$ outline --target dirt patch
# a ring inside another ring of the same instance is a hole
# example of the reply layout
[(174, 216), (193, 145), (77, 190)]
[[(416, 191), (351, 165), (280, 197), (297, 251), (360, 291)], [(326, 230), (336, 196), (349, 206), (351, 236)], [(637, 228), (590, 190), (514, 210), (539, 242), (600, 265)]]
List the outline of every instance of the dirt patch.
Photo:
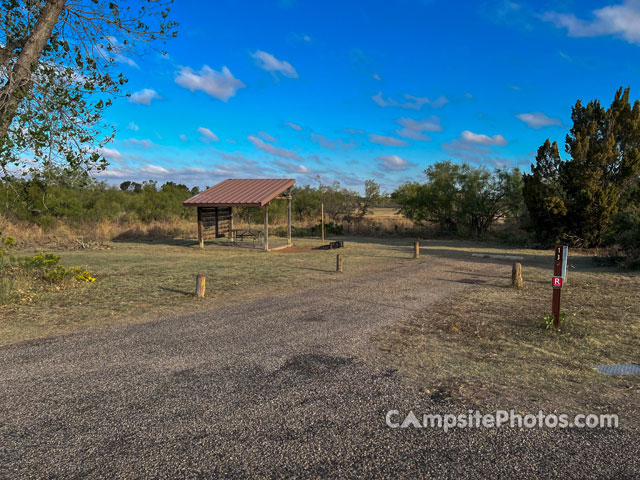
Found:
[(274, 251), (280, 253), (301, 253), (310, 252), (314, 250), (312, 246), (293, 246), (286, 248)]

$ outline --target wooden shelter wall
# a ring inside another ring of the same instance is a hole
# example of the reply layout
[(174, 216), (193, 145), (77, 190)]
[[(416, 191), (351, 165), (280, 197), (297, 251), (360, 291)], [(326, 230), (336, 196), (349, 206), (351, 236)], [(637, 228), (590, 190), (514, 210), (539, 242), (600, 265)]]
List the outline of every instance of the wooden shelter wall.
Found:
[(200, 216), (203, 226), (203, 235), (216, 238), (230, 236), (232, 225), (232, 207), (198, 207), (200, 210)]

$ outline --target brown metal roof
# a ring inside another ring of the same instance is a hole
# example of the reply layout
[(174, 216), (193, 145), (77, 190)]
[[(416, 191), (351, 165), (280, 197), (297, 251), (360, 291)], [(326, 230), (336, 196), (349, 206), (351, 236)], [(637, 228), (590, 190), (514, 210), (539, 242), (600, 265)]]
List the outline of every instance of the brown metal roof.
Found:
[(216, 185), (183, 202), (184, 206), (264, 206), (280, 194), (295, 184), (295, 179), (228, 179)]

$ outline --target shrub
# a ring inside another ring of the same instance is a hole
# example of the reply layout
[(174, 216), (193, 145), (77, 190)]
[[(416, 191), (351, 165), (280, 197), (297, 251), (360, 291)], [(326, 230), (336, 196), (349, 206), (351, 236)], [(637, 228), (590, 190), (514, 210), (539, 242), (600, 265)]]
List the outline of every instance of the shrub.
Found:
[(73, 267), (65, 267), (60, 264), (60, 257), (52, 253), (40, 253), (33, 256), (25, 257), (19, 262), (19, 266), (23, 269), (34, 274), (34, 276), (52, 284), (60, 284), (67, 281), (72, 280), (82, 281), (91, 283), (96, 280), (86, 269), (77, 266)]
[(7, 275), (2, 275), (0, 278), (0, 305), (4, 305), (15, 301), (17, 297), (16, 293), (16, 289), (15, 280)]
[(640, 208), (637, 207), (620, 212), (613, 217), (612, 225), (607, 234), (606, 239), (607, 243), (616, 247), (618, 251), (619, 255), (616, 256), (619, 264), (627, 268), (636, 269), (640, 268)]
[(92, 283), (95, 282), (95, 278), (86, 270), (80, 267), (70, 267), (66, 268), (58, 264), (55, 268), (51, 269), (44, 273), (43, 278), (47, 281), (51, 283), (59, 284), (71, 279)]

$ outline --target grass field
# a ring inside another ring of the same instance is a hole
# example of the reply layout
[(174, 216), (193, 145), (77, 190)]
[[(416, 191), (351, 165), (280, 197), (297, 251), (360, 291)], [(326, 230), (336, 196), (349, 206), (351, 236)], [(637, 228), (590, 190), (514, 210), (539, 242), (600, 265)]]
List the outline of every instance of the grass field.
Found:
[[(562, 291), (562, 308), (567, 317), (560, 332), (543, 329), (543, 315), (551, 310), (551, 279), (552, 251), (508, 249), (498, 245), (453, 241), (423, 241), (420, 260), (427, 268), (431, 257), (470, 260), (473, 253), (522, 255), (524, 289), (513, 290), (506, 275), (470, 276), (470, 283), (477, 283), (460, 295), (379, 333), (374, 339), (376, 362), (396, 370), (404, 379), (435, 399), (457, 401), (469, 405), (523, 409), (564, 407), (563, 411), (579, 410), (621, 412), (639, 423), (640, 376), (607, 377), (592, 369), (595, 364), (640, 363), (640, 275), (598, 266), (589, 255), (570, 253), (568, 285)], [(318, 250), (283, 253), (209, 245), (202, 251), (193, 240), (155, 242), (112, 242), (109, 249), (59, 250), (63, 264), (86, 266), (97, 282), (60, 290), (43, 289), (25, 301), (0, 307), (0, 344), (113, 325), (146, 321), (172, 315), (195, 312), (263, 296), (279, 295), (360, 276), (373, 275), (393, 265), (417, 261), (412, 258), (412, 239), (345, 238), (346, 249), (338, 251)], [(207, 296), (203, 300), (194, 298), (195, 274), (207, 275)], [(344, 274), (335, 273), (335, 253), (344, 254)], [(299, 250), (322, 243), (319, 239), (298, 239)], [(33, 254), (33, 250), (22, 250), (19, 255)], [(502, 261), (501, 272), (510, 263)], [(477, 262), (497, 262), (479, 258)]]
[[(640, 276), (597, 266), (589, 256), (570, 254), (568, 283), (562, 291), (562, 311), (567, 317), (559, 332), (544, 329), (543, 314), (551, 311), (551, 253), (526, 250), (509, 250), (510, 254), (522, 254), (524, 286), (522, 290), (512, 289), (508, 277), (478, 278), (478, 286), (396, 326), (390, 331), (381, 332), (375, 339), (383, 362), (396, 369), (403, 378), (437, 400), (460, 402), (470, 407), (512, 408), (527, 412), (539, 410), (584, 413), (619, 413), (622, 421), (640, 426), (640, 376), (606, 376), (593, 369), (594, 365), (640, 362)], [(449, 245), (445, 250), (440, 246), (427, 247), (426, 252), (449, 255), (453, 252), (483, 251), (489, 253), (506, 253), (500, 249), (478, 248)]]
[[(96, 282), (62, 290), (44, 289), (28, 296), (27, 301), (0, 307), (0, 345), (28, 339), (115, 324), (144, 321), (170, 315), (204, 310), (218, 306), (261, 296), (278, 295), (359, 275), (365, 275), (392, 259), (403, 261), (411, 259), (412, 240), (384, 241), (346, 238), (346, 247), (338, 252), (345, 255), (343, 275), (335, 273), (336, 251), (318, 250), (296, 253), (266, 252), (257, 250), (209, 245), (202, 251), (193, 240), (180, 240), (157, 242), (111, 242), (108, 249), (53, 250), (62, 257), (62, 264), (86, 267), (96, 278)], [(200, 273), (207, 275), (207, 293), (204, 299), (194, 299), (195, 276)], [(310, 246), (323, 244), (318, 239), (296, 239), (296, 246)], [(15, 252), (19, 255), (33, 254), (38, 251), (29, 249)]]

